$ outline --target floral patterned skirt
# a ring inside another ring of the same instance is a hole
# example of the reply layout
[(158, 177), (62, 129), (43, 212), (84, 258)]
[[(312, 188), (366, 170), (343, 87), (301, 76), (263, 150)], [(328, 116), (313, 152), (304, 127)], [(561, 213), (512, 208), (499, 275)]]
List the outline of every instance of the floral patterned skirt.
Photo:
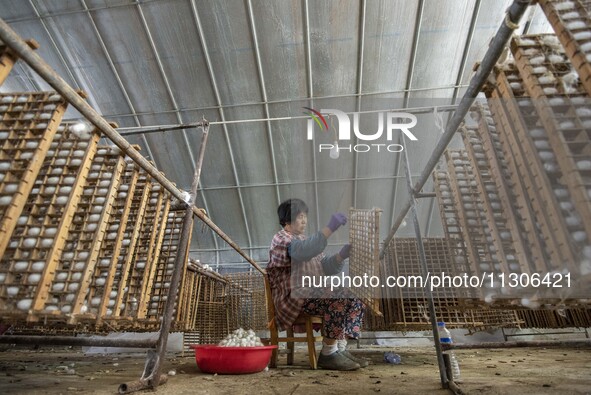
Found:
[(349, 338), (356, 339), (360, 337), (360, 331), (365, 305), (361, 300), (353, 298), (339, 298), (337, 299), (306, 299), (302, 309), (303, 312), (310, 315), (322, 315), (324, 319), (323, 335), (327, 338), (341, 340)]

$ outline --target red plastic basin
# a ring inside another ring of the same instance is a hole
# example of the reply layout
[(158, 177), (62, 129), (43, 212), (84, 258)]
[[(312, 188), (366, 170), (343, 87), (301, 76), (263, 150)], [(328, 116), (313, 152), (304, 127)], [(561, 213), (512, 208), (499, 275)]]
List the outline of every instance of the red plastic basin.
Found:
[(196, 363), (201, 371), (205, 373), (232, 374), (244, 374), (260, 372), (265, 369), (269, 363), (273, 349), (277, 348), (277, 345), (250, 347), (225, 347), (214, 345), (191, 345), (195, 352)]

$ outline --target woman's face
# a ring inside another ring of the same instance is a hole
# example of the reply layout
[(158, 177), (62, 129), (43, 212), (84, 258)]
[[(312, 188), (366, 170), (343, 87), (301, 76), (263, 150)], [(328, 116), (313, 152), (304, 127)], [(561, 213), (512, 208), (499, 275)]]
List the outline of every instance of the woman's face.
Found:
[(295, 219), (295, 220), (290, 223), (290, 232), (296, 235), (304, 234), (306, 229), (307, 223), (307, 214), (305, 213), (299, 213)]

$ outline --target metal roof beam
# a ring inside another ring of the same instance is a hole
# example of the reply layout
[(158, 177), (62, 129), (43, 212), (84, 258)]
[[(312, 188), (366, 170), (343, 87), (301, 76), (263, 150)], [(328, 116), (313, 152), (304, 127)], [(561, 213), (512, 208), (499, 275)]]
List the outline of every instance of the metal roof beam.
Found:
[[(134, 114), (109, 114), (110, 117), (130, 117), (135, 116), (174, 113), (177, 111), (199, 111), (214, 110), (234, 108), (254, 106), (260, 106), (265, 104), (265, 102), (250, 102), (246, 103), (229, 104), (221, 106), (191, 107), (183, 108), (176, 110), (169, 110), (145, 112), (138, 112)], [(323, 99), (329, 99), (353, 97), (361, 96), (363, 97), (388, 94), (397, 93), (403, 93), (408, 91), (403, 89), (399, 90), (363, 93), (360, 95), (355, 93), (349, 94), (314, 97), (316, 100)], [(457, 86), (453, 85), (448, 86), (424, 88), (418, 88), (409, 90), (410, 93), (415, 92), (438, 90), (446, 90), (466, 87), (469, 85), (466, 84)], [(307, 98), (298, 99), (272, 100), (266, 102), (268, 104), (279, 104), (292, 102), (295, 100), (304, 100)]]
[(407, 76), (406, 81), (404, 98), (403, 107), (407, 107), (409, 102), (410, 94), (416, 61), (418, 48), (418, 44), (420, 36), (420, 31), (422, 24), (423, 15), (424, 11), (424, 0), (419, 0), (416, 16), (415, 28), (413, 34), (413, 38), (411, 50), (409, 66), (407, 72)]
[[(394, 215), (396, 207), (397, 199), (398, 195), (397, 194), (398, 179), (401, 178), (405, 178), (405, 176), (399, 175), (398, 175), (401, 163), (401, 159), (402, 155), (400, 153), (397, 158), (395, 170), (394, 171), (395, 177), (393, 189), (392, 209), (391, 212), (390, 221), (391, 227), (394, 223)], [(397, 145), (398, 143), (400, 146), (401, 140), (401, 135), (398, 135)]]
[(459, 91), (458, 85), (461, 84), (462, 78), (465, 71), (468, 56), (471, 46), (475, 30), (476, 24), (480, 10), (481, 6), (481, 0), (476, 0), (473, 11), (470, 24), (468, 33), (464, 47), (461, 60), (459, 69), (456, 80), (456, 88), (454, 88), (451, 104), (455, 104)]
[[(357, 98), (357, 111), (361, 112), (361, 102), (362, 96), (361, 96), (363, 80), (363, 70), (364, 50), (365, 28), (365, 20), (367, 4), (366, 0), (362, 0), (360, 7), (360, 17), (359, 40), (357, 74), (357, 94), (359, 95)], [(353, 186), (353, 207), (357, 207), (357, 198), (358, 184), (357, 180), (358, 170), (358, 152), (355, 150), (354, 159), (354, 176), (355, 180)], [(355, 135), (355, 143), (359, 142), (358, 139)]]
[[(310, 106), (314, 108), (313, 78), (311, 52), (310, 29), (309, 6), (308, 0), (304, 0), (304, 41), (306, 57), (306, 66), (307, 80), (308, 94), (310, 101)], [(318, 189), (317, 184), (318, 182), (316, 153), (315, 134), (313, 134), (312, 146), (313, 154), (313, 164), (312, 162), (314, 178), (314, 191), (316, 203), (316, 223), (318, 228), (320, 228), (320, 221)]]
[[(419, 38), (420, 36), (420, 31), (422, 23), (424, 8), (424, 0), (419, 0), (415, 21), (415, 25), (413, 35), (409, 65), (407, 72), (406, 82), (404, 91), (403, 108), (408, 107), (413, 78), (417, 55)], [(391, 223), (394, 223), (394, 215), (397, 199), (397, 193), (398, 179), (396, 179), (394, 183), (393, 192), (393, 199), (391, 217)], [(395, 173), (397, 176), (400, 169), (401, 159), (401, 155), (399, 155), (395, 169)], [(402, 142), (399, 135), (398, 144)], [(385, 244), (383, 248), (387, 248)]]
[[(405, 177), (401, 175), (399, 176), (385, 176), (365, 177), (349, 178), (329, 179), (314, 181), (304, 181), (282, 182), (277, 183), (276, 185), (281, 186), (305, 185), (314, 184), (323, 184), (339, 182), (351, 182), (357, 180), (363, 181), (378, 180), (390, 180), (394, 179), (403, 178)], [(238, 187), (234, 186), (223, 186), (207, 187), (203, 189), (206, 191), (232, 189), (241, 188), (239, 189), (256, 188), (267, 188), (274, 187), (276, 184), (255, 183), (253, 184), (243, 184)], [(413, 175), (416, 177), (417, 175)]]

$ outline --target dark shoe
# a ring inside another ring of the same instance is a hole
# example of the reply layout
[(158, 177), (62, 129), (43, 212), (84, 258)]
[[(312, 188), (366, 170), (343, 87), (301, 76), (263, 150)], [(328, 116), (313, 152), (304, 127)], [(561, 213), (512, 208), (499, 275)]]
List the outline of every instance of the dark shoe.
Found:
[(368, 360), (367, 360), (363, 358), (356, 357), (352, 354), (346, 350), (342, 351), (340, 351), (340, 353), (349, 359), (356, 363), (360, 365), (361, 368), (366, 368), (369, 364)]
[(324, 369), (330, 370), (347, 371), (356, 370), (360, 368), (360, 365), (343, 355), (341, 352), (338, 351), (332, 354), (328, 355), (319, 354), (318, 362), (318, 366)]

